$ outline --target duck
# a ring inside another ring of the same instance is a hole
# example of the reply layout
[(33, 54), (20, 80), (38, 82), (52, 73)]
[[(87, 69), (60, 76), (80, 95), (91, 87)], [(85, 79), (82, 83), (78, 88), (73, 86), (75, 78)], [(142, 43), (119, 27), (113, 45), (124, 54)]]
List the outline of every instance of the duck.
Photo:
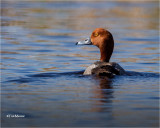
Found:
[(86, 69), (83, 74), (84, 75), (91, 75), (102, 76), (106, 76), (111, 78), (115, 76), (116, 75), (122, 75), (126, 74), (126, 72), (118, 63), (114, 62), (110, 62), (110, 59), (112, 55), (114, 48), (114, 40), (112, 34), (107, 30), (103, 28), (97, 28), (92, 32), (91, 36), (83, 41), (76, 42), (76, 45), (94, 45), (98, 47), (100, 51), (100, 60), (95, 62), (88, 67)]

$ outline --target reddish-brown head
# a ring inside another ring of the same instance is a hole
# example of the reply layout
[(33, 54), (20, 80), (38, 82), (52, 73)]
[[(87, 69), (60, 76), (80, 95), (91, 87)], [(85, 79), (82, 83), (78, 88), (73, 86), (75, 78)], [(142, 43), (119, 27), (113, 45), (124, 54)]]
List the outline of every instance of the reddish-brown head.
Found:
[(80, 41), (75, 44), (78, 45), (93, 45), (97, 46), (100, 50), (101, 56), (100, 61), (107, 62), (109, 62), (110, 59), (114, 48), (114, 41), (111, 33), (108, 31), (102, 28), (96, 28), (92, 33), (90, 38), (89, 38), (84, 41)]
[(93, 45), (97, 46), (100, 50), (101, 54), (101, 56), (100, 61), (109, 62), (110, 59), (114, 48), (114, 42), (112, 34), (108, 31), (102, 28), (96, 28), (92, 33), (90, 39)]

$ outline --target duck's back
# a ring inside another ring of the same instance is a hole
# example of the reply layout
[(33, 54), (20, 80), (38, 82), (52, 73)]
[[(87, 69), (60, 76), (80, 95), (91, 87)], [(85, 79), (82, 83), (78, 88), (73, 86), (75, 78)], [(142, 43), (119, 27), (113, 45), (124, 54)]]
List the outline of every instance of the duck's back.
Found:
[(87, 68), (83, 74), (85, 75), (89, 75), (94, 74), (97, 76), (102, 76), (113, 77), (115, 75), (122, 75), (126, 73), (125, 71), (118, 63), (112, 62), (108, 63), (110, 62), (103, 62), (100, 61), (96, 62), (88, 67)]

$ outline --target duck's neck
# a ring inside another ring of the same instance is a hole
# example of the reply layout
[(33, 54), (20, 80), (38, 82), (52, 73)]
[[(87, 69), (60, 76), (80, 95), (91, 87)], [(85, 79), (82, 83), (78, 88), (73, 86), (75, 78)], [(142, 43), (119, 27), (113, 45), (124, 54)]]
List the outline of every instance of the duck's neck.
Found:
[(110, 56), (106, 53), (108, 52), (102, 50), (100, 51), (101, 53), (100, 61), (105, 62), (109, 62), (110, 58)]
[(100, 61), (105, 62), (109, 62), (110, 59), (113, 51), (114, 46), (114, 42), (107, 44), (100, 48), (101, 58), (100, 56)]

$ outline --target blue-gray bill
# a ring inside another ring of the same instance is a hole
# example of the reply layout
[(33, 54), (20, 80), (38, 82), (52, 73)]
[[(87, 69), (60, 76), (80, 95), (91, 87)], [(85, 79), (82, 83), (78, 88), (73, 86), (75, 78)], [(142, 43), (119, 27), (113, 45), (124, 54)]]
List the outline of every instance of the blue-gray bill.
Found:
[(77, 45), (92, 45), (92, 43), (90, 39), (91, 38), (88, 38), (83, 41), (80, 41), (75, 44)]

